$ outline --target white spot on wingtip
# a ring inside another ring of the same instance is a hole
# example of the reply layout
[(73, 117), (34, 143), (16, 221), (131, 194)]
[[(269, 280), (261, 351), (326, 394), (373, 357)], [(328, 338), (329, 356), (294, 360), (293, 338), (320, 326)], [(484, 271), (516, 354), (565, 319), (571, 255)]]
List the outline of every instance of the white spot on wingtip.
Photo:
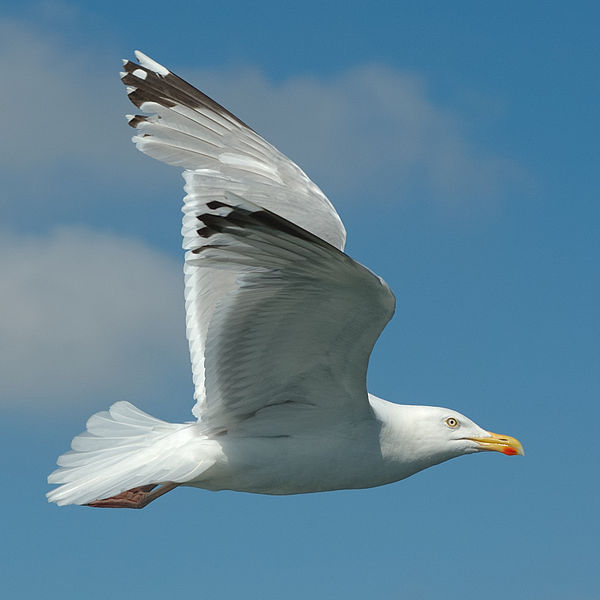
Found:
[(164, 67), (143, 53), (139, 50), (135, 50), (134, 53), (140, 64), (140, 65), (161, 75), (164, 76), (168, 75), (170, 72)]
[(135, 143), (138, 148), (140, 148), (146, 144), (148, 140), (149, 136), (144, 137), (143, 135), (136, 135), (131, 138), (133, 143)]
[(126, 114), (125, 117), (126, 118), (128, 122), (132, 120), (134, 117), (134, 115), (130, 114)]
[(132, 74), (140, 79), (145, 80), (147, 76), (147, 72), (142, 70), (143, 69), (137, 69), (133, 71)]
[(120, 59), (122, 60), (122, 64), (125, 65), (130, 61), (127, 59)]
[(127, 73), (122, 71), (121, 70), (120, 75), (121, 79), (127, 75)]
[(128, 86), (126, 86), (127, 94), (130, 94), (136, 91), (137, 89), (136, 87)]

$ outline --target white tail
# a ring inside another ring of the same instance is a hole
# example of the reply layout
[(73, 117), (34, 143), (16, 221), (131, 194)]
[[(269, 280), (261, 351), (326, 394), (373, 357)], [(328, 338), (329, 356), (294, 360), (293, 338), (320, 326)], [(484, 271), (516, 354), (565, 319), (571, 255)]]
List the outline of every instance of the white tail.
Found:
[(48, 483), (63, 484), (46, 494), (49, 500), (59, 505), (74, 504), (86, 504), (96, 500), (108, 498), (135, 487), (156, 483), (173, 482), (182, 483), (192, 480), (214, 464), (207, 446), (212, 442), (202, 435), (197, 423), (172, 424), (150, 416), (129, 403), (122, 401), (112, 405), (109, 410), (94, 414), (86, 424), (87, 431), (74, 438), (72, 442), (72, 450), (59, 457), (57, 461), (59, 468), (48, 477)]

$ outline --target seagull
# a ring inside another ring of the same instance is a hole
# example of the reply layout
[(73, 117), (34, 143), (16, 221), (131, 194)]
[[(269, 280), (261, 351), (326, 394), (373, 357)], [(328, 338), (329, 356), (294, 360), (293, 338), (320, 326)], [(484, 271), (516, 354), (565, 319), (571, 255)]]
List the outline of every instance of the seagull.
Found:
[(513, 437), (491, 433), (458, 412), (446, 408), (392, 403), (367, 393), (366, 370), (374, 343), (395, 311), (395, 297), (385, 281), (344, 253), (346, 229), (330, 201), (300, 168), (229, 111), (145, 54), (135, 51), (137, 62), (125, 60), (121, 78), (131, 102), (144, 114), (127, 115), (137, 148), (151, 157), (183, 169), (185, 184), (183, 234), (186, 319), (195, 393), (194, 421), (171, 424), (145, 413), (128, 402), (119, 401), (88, 419), (85, 432), (72, 439), (72, 450), (60, 456), (47, 482), (60, 485), (46, 494), (50, 502), (108, 508), (141, 508), (179, 486), (280, 495), (375, 487), (395, 482), (455, 457), (482, 451), (496, 451), (508, 455), (524, 455), (522, 444)]

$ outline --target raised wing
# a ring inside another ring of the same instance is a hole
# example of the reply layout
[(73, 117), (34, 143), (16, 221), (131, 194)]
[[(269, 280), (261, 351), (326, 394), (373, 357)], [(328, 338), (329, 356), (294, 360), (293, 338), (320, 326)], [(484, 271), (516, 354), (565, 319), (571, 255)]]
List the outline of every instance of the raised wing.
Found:
[(145, 112), (152, 113), (148, 116), (128, 115), (129, 124), (139, 132), (133, 139), (139, 150), (159, 160), (185, 169), (186, 191), (192, 195), (207, 188), (231, 191), (288, 219), (327, 241), (339, 249), (343, 249), (346, 236), (344, 227), (336, 211), (323, 193), (300, 168), (230, 112), (182, 79), (140, 52), (135, 51), (140, 64), (124, 60), (123, 83), (128, 86), (128, 96), (132, 103)]
[[(186, 192), (183, 223), (184, 249), (196, 248), (196, 216), (201, 208), (213, 199), (222, 197), (224, 192), (232, 192), (297, 224), (340, 250), (344, 247), (346, 233), (338, 214), (322, 192), (297, 166), (226, 109), (164, 67), (140, 52), (135, 52), (140, 64), (124, 60), (123, 84), (127, 85), (129, 100), (149, 116), (129, 115), (129, 124), (138, 131), (133, 140), (142, 152), (170, 164), (183, 167)], [(206, 402), (205, 369), (207, 336), (218, 304), (236, 288), (236, 272), (205, 266), (200, 269), (186, 261), (184, 269), (187, 336), (189, 341), (196, 401), (193, 412), (199, 419)]]
[(367, 365), (373, 345), (394, 311), (395, 299), (385, 282), (327, 242), (281, 217), (229, 192), (222, 192), (203, 204), (186, 208), (189, 226), (186, 230), (186, 269), (188, 273), (208, 269), (229, 274), (233, 279), (233, 287), (219, 299), (209, 319), (205, 344), (206, 396), (200, 404), (199, 417), (213, 429), (227, 428), (253, 416), (262, 409), (276, 405), (315, 406), (354, 415), (369, 412), (366, 385)]
[[(342, 222), (328, 199), (301, 169), (231, 113), (182, 79), (140, 52), (135, 52), (140, 64), (124, 60), (123, 82), (127, 87), (129, 100), (150, 116), (128, 115), (129, 124), (139, 132), (132, 139), (142, 152), (170, 164), (183, 167), (186, 191), (183, 230), (185, 237), (189, 227), (189, 212), (193, 221), (197, 207), (226, 191), (235, 193), (292, 221), (341, 250), (344, 246), (346, 234)], [(196, 403), (193, 412), (198, 417), (205, 398), (205, 375), (204, 362), (207, 328), (217, 304), (223, 296), (235, 287), (235, 277), (230, 273), (208, 268), (199, 270), (186, 265), (184, 269), (187, 330), (191, 356)], [(184, 237), (184, 247), (189, 249), (190, 238)]]

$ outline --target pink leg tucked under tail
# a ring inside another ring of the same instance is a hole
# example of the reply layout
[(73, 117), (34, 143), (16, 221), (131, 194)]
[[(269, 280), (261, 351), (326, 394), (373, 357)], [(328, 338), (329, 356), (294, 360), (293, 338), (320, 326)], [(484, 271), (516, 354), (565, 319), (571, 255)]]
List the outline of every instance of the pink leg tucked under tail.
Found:
[(128, 508), (139, 509), (143, 508), (155, 499), (176, 488), (179, 484), (170, 482), (161, 485), (156, 489), (159, 484), (151, 484), (130, 489), (110, 498), (102, 499), (91, 502), (85, 505), (87, 506), (105, 508)]

